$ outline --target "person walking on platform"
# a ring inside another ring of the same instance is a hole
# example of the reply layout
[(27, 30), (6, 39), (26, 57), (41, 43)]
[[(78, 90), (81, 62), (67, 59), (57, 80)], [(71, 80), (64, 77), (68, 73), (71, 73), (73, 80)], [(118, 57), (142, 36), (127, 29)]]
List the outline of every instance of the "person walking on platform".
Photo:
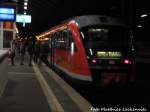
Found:
[(34, 49), (34, 41), (31, 39), (29, 39), (28, 43), (28, 47), (29, 59), (29, 66), (33, 65), (31, 64), (33, 59)]
[(22, 38), (20, 42), (20, 50), (21, 60), (20, 65), (24, 65), (24, 61), (25, 49), (26, 45), (25, 47), (26, 43), (25, 39)]
[(15, 40), (12, 40), (10, 44), (11, 49), (10, 47), (10, 53), (9, 53), (11, 60), (11, 65), (14, 66), (14, 58), (16, 54), (16, 44)]

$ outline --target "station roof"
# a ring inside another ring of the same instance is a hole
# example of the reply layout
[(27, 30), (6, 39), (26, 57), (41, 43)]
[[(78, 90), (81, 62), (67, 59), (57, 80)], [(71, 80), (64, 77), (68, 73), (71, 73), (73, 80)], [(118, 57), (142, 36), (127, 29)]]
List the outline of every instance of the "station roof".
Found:
[[(72, 17), (90, 14), (110, 15), (123, 17), (125, 20), (130, 21), (131, 15), (134, 20), (136, 16), (146, 12), (144, 11), (150, 11), (149, 8), (147, 1), (126, 0), (100, 0), (102, 1), (96, 0), (28, 0), (28, 5), (27, 14), (31, 15), (32, 17), (32, 23), (30, 24), (26, 24), (26, 27), (22, 27), (22, 24), (17, 24), (19, 29), (20, 29), (21, 33), (31, 34), (35, 35), (40, 33), (58, 24), (67, 19)], [(18, 5), (18, 13), (23, 13), (24, 9), (23, 8), (24, 0), (18, 0), (17, 7)]]

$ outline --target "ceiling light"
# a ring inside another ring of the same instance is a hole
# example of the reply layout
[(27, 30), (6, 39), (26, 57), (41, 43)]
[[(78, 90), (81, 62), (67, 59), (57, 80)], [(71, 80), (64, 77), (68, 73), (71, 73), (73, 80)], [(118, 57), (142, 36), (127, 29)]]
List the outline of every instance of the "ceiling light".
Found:
[(27, 6), (24, 6), (25, 11), (27, 8)]
[(24, 6), (27, 6), (29, 4), (26, 2), (24, 2)]
[(142, 14), (140, 17), (142, 18), (147, 17), (147, 14)]
[(141, 25), (137, 25), (138, 28), (141, 28), (143, 26)]

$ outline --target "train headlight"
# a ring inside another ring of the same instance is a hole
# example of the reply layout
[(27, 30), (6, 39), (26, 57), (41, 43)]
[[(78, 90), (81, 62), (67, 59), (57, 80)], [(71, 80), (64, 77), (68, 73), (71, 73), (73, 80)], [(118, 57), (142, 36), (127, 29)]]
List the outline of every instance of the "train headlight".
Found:
[(127, 59), (126, 59), (122, 62), (125, 64), (131, 64), (131, 60)]
[(97, 60), (96, 59), (92, 59), (92, 64), (97, 64)]

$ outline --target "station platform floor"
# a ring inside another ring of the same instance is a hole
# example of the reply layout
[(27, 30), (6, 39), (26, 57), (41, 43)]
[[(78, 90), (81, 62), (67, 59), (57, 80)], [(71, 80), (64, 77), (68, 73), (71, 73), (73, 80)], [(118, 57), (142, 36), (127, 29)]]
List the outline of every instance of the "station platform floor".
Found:
[(4, 70), (0, 72), (6, 76), (7, 76), (7, 82), (2, 94), (0, 97), (0, 112), (90, 112), (90, 108), (92, 107), (88, 101), (87, 101), (71, 87), (54, 72), (48, 67), (44, 64), (43, 63), (39, 66), (38, 64), (32, 63), (32, 67), (28, 65), (28, 57), (29, 56), (25, 55), (24, 65), (20, 65), (20, 57), (19, 55), (15, 57), (15, 66), (10, 65), (10, 61), (8, 58), (4, 58), (3, 63), (0, 63), (1, 66), (4, 66), (1, 64), (5, 64)]

